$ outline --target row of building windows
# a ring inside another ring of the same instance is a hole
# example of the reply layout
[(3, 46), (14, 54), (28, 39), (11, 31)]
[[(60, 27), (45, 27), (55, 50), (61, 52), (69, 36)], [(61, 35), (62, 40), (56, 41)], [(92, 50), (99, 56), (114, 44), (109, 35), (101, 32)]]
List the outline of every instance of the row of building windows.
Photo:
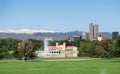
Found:
[(54, 51), (52, 52), (49, 53), (56, 53), (60, 54), (60, 51)]

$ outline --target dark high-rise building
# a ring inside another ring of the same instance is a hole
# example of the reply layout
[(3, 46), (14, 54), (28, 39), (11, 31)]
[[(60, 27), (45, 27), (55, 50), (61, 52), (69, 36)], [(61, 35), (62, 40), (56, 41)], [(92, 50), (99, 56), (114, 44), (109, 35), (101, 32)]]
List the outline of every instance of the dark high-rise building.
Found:
[(97, 40), (98, 36), (98, 25), (96, 23), (95, 25), (92, 23), (90, 23), (89, 28), (89, 40), (94, 41), (92, 40)]
[(112, 37), (113, 39), (117, 37), (119, 34), (119, 32), (112, 32)]

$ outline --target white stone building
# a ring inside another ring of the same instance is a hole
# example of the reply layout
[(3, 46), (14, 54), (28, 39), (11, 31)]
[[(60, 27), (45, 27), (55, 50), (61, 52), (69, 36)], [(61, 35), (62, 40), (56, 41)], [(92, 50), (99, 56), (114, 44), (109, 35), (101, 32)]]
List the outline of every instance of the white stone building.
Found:
[(51, 46), (47, 47), (49, 48), (49, 54), (50, 52), (53, 56), (51, 57), (77, 57), (78, 53), (77, 48), (76, 46), (66, 46), (66, 44), (64, 42), (63, 45), (58, 45), (60, 44), (56, 43), (56, 46)]
[(36, 52), (38, 57), (77, 57), (78, 53), (78, 49), (77, 51), (78, 48), (75, 46), (66, 46), (66, 43), (61, 44), (63, 45), (59, 45), (59, 42), (58, 44), (57, 42), (55, 46), (49, 46), (48, 43), (49, 45), (49, 40), (52, 40), (50, 39), (46, 39), (44, 40), (44, 44), (45, 48), (44, 46), (44, 51), (38, 51)]

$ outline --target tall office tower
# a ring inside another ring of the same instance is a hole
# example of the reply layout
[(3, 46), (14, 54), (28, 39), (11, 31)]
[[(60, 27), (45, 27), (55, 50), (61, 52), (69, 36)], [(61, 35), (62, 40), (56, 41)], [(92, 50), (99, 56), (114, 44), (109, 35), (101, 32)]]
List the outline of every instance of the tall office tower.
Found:
[(93, 31), (94, 28), (93, 25), (94, 27), (93, 23), (90, 23), (89, 28), (89, 40), (91, 40), (92, 42), (94, 35), (93, 37), (94, 34), (93, 33), (94, 29)]
[(98, 37), (98, 25), (96, 23), (94, 26), (94, 39), (97, 39)]
[(117, 37), (119, 34), (119, 32), (112, 32), (112, 37), (113, 39)]
[(97, 40), (98, 36), (98, 25), (96, 23), (95, 25), (92, 23), (90, 23), (89, 28), (89, 40), (94, 41), (92, 40)]

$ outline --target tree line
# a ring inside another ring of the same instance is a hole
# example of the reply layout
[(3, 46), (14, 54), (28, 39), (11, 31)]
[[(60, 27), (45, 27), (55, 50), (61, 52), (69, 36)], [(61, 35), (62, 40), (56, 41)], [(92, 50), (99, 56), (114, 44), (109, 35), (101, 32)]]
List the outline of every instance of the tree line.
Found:
[[(92, 41), (86, 40), (80, 40), (72, 41), (68, 40), (54, 41), (50, 41), (50, 44), (48, 45), (55, 45), (56, 42), (59, 42), (59, 44), (62, 44), (64, 41), (68, 47), (68, 45), (75, 46), (79, 47), (78, 48), (79, 53), (78, 56), (86, 56), (100, 58), (105, 58), (120, 57), (120, 36), (119, 36), (115, 39), (105, 39), (101, 41), (97, 41), (97, 40), (90, 42)], [(14, 59), (12, 58), (19, 59), (24, 59), (26, 61), (28, 59), (32, 59), (36, 57), (35, 51), (38, 50), (43, 50), (44, 48), (44, 41), (42, 40), (29, 39), (25, 40), (18, 40), (10, 38), (6, 39), (0, 39), (0, 59)]]
[(12, 58), (18, 59), (22, 59), (27, 60), (28, 59), (32, 59), (36, 57), (35, 52), (37, 50), (45, 48), (43, 46), (43, 41), (41, 40), (27, 39), (29, 40), (18, 40), (10, 38), (6, 39), (0, 39), (0, 59), (14, 59)]
[(79, 45), (81, 45), (79, 49), (79, 55), (83, 56), (87, 56), (99, 58), (107, 58), (120, 57), (120, 36), (119, 36), (115, 39), (104, 39), (101, 41), (91, 41), (93, 42), (89, 41), (85, 41), (87, 40), (81, 41), (81, 44)]

